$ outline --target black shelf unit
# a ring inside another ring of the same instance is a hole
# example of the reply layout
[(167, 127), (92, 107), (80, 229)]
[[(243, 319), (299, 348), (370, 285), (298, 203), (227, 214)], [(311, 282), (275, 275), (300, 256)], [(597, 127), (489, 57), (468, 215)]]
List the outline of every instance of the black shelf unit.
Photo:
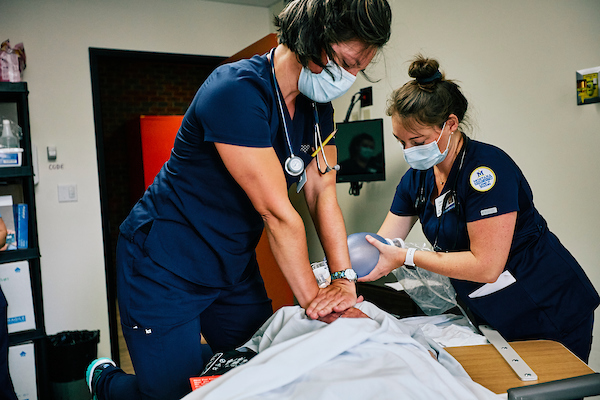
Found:
[(21, 167), (0, 167), (0, 185), (15, 184), (22, 187), (23, 201), (28, 204), (28, 248), (24, 249), (4, 251), (0, 252), (0, 264), (18, 261), (28, 261), (33, 304), (35, 318), (35, 329), (12, 333), (9, 337), (9, 342), (11, 346), (30, 342), (34, 343), (36, 363), (37, 385), (38, 399), (46, 398), (48, 383), (44, 359), (46, 343), (46, 335), (43, 309), (40, 258), (34, 188), (34, 177), (29, 118), (28, 91), (27, 82), (12, 83), (8, 82), (0, 82), (0, 104), (14, 104), (14, 106), (9, 105), (5, 107), (16, 107), (18, 121), (14, 121), (22, 128), (22, 136), (20, 144), (23, 149)]

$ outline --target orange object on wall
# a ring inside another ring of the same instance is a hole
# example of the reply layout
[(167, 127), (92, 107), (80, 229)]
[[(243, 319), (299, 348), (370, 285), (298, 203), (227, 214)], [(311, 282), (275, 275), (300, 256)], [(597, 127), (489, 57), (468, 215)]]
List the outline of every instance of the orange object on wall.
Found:
[(144, 183), (146, 188), (150, 185), (166, 161), (169, 159), (175, 138), (184, 116), (148, 116), (142, 115), (140, 118), (140, 130), (142, 149), (142, 156), (144, 176)]
[(275, 260), (269, 245), (265, 230), (264, 230), (256, 249), (257, 259), (259, 266), (265, 285), (268, 296), (272, 299), (273, 310), (275, 311), (284, 306), (289, 306), (294, 305), (294, 297), (288, 283)]

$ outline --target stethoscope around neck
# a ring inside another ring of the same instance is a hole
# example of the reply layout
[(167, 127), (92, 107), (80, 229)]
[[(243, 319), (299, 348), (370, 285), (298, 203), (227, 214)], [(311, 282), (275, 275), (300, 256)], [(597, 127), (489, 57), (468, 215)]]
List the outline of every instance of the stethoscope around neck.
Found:
[[(275, 91), (281, 119), (283, 124), (284, 132), (290, 155), (286, 160), (284, 164), (285, 171), (291, 176), (299, 176), (305, 172), (305, 164), (302, 158), (294, 154), (284, 113), (281, 99), (282, 95), (279, 89), (275, 73), (274, 64), (274, 56), (275, 48), (273, 48), (270, 53), (270, 62)], [(324, 174), (332, 170), (339, 170), (339, 166), (330, 167), (328, 163), (327, 158), (324, 151), (324, 147), (321, 135), (317, 108), (316, 107), (316, 103), (312, 100), (312, 106), (314, 119), (315, 148), (320, 148), (326, 167), (325, 171), (321, 170), (318, 157), (317, 158), (317, 166), (320, 173)], [(317, 143), (320, 145), (317, 147)]]

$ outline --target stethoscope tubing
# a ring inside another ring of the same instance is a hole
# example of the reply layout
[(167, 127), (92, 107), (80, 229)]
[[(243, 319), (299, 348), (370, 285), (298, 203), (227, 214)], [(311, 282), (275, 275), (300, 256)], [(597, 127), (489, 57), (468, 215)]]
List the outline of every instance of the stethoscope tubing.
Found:
[[(275, 47), (270, 51), (270, 62), (276, 97), (283, 126), (283, 128), (290, 155), (286, 160), (284, 164), (284, 168), (287, 173), (292, 176), (298, 176), (305, 172), (305, 165), (303, 159), (294, 154), (284, 113), (281, 99), (282, 95), (279, 89), (275, 73), (274, 64), (274, 55)], [(318, 156), (318, 152), (321, 151), (326, 167), (325, 171), (321, 170), (318, 157), (317, 158), (317, 166), (320, 173), (324, 174), (334, 169), (339, 169), (339, 166), (330, 167), (324, 151), (324, 147), (335, 134), (335, 129), (323, 142), (321, 135), (318, 113), (314, 100), (312, 104), (314, 119), (315, 147), (317, 148), (311, 157)]]

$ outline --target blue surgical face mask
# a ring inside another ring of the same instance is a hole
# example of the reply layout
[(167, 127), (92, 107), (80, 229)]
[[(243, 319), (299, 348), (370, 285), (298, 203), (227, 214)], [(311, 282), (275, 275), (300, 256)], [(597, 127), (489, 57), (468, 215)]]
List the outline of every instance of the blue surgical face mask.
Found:
[(443, 154), (440, 151), (438, 145), (439, 140), (440, 140), (446, 124), (445, 122), (437, 140), (428, 144), (418, 146), (414, 146), (408, 149), (404, 149), (404, 157), (406, 161), (413, 169), (422, 170), (426, 170), (438, 164), (444, 160), (448, 153), (450, 138), (448, 140), (448, 144), (446, 149)]
[(324, 70), (317, 74), (304, 67), (301, 71), (298, 83), (298, 87), (299, 91), (313, 101), (320, 103), (327, 103), (337, 98), (346, 93), (354, 82), (356, 77), (348, 71), (329, 60), (326, 66), (329, 71)]
[(372, 158), (374, 153), (374, 149), (373, 148), (361, 146), (359, 150), (360, 157), (365, 160), (368, 159)]

